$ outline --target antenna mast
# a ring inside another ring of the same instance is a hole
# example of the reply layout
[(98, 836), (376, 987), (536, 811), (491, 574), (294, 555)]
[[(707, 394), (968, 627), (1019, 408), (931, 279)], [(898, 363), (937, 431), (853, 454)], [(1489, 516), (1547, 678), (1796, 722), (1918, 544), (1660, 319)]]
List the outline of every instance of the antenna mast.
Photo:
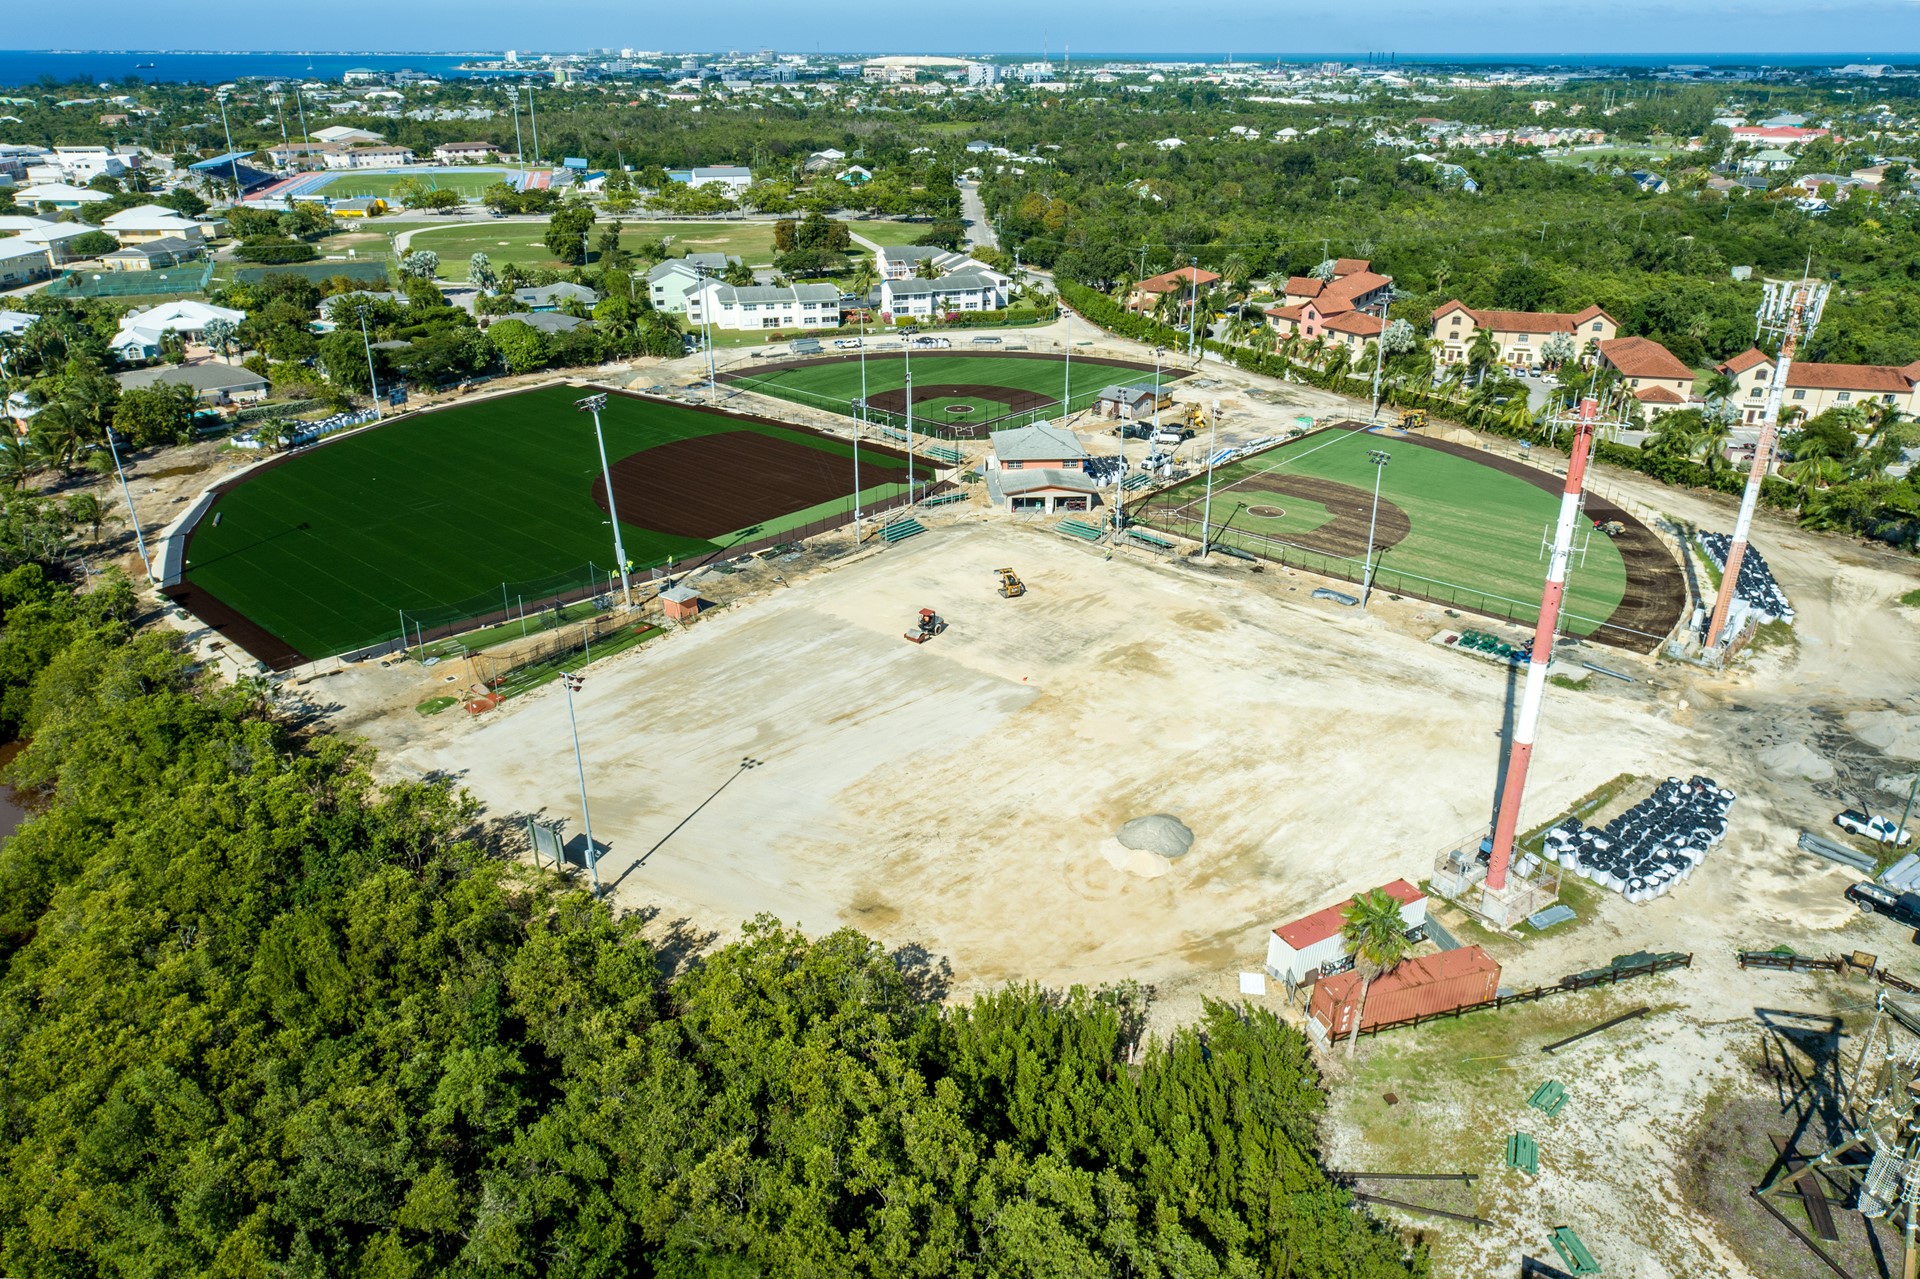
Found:
[(1735, 525), (1719, 592), (1703, 645), (1708, 656), (1724, 655), (1728, 638), (1725, 633), (1747, 545), (1750, 526), (1764, 479), (1769, 471), (1778, 430), (1778, 421), (1791, 364), (1799, 339), (1812, 333), (1824, 308), (1830, 285), (1804, 277), (1800, 282), (1767, 281), (1757, 314), (1756, 337), (1778, 336), (1780, 345), (1751, 469)]

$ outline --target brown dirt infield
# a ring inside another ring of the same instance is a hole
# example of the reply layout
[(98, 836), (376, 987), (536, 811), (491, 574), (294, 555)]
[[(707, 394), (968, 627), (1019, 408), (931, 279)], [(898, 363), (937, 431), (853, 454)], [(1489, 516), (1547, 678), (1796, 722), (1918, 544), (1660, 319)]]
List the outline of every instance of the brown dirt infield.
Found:
[[(914, 386), (914, 399), (917, 404), (942, 399), (980, 399), (1004, 405), (1003, 416), (1057, 404), (1056, 398), (1029, 391), (982, 384), (937, 384)], [(872, 408), (904, 416), (907, 405), (905, 388), (897, 388), (872, 394), (867, 399)]]
[[(744, 430), (667, 442), (621, 459), (611, 467), (616, 498), (625, 519), (665, 533), (708, 540), (756, 527), (814, 505), (849, 496), (852, 485), (851, 459), (801, 444)], [(906, 482), (906, 457), (892, 451), (863, 446), (862, 486)], [(607, 509), (605, 482), (596, 476), (592, 486), (593, 500), (603, 511)], [(870, 459), (878, 452), (898, 465), (875, 466)]]
[[(1250, 477), (1238, 486), (1240, 491), (1264, 492), (1316, 503), (1327, 509), (1334, 518), (1305, 534), (1289, 534), (1286, 540), (1291, 545), (1330, 556), (1363, 559), (1367, 551), (1367, 535), (1372, 509), (1372, 493), (1349, 485), (1318, 478), (1280, 473), (1271, 473)], [(1411, 530), (1411, 521), (1404, 511), (1385, 498), (1380, 501), (1374, 539), (1375, 550), (1392, 548), (1407, 537)], [(1248, 530), (1248, 536), (1258, 538), (1259, 534)]]

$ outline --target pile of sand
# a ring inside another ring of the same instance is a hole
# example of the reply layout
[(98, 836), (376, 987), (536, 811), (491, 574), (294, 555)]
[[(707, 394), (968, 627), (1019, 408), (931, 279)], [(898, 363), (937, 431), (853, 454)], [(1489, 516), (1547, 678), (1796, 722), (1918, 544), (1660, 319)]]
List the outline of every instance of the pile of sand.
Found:
[(1172, 860), (1184, 855), (1190, 850), (1194, 840), (1191, 830), (1177, 818), (1164, 813), (1132, 819), (1121, 827), (1116, 836), (1120, 844), (1129, 849), (1153, 853)]
[(1849, 713), (1845, 718), (1856, 737), (1887, 755), (1907, 760), (1920, 760), (1920, 717), (1887, 710)]
[(1821, 781), (1830, 779), (1836, 774), (1833, 765), (1801, 742), (1785, 742), (1761, 753), (1758, 759), (1767, 770), (1781, 777)]
[(1877, 783), (1878, 789), (1884, 792), (1903, 797), (1911, 793), (1915, 782), (1915, 774), (1909, 773), (1884, 776), (1879, 778)]

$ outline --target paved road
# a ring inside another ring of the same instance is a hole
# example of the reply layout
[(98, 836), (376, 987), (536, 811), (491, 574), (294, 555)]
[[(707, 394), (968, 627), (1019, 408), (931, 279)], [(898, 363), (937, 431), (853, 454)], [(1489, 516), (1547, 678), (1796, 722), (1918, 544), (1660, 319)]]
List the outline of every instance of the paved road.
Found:
[(988, 218), (976, 183), (962, 180), (955, 183), (960, 193), (962, 214), (966, 227), (966, 237), (969, 248), (998, 248), (997, 236)]

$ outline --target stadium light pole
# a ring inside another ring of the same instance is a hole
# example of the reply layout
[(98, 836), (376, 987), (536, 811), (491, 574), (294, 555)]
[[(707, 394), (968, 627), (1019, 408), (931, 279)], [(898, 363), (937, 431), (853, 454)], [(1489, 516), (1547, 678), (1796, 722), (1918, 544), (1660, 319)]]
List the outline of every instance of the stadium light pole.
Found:
[(863, 304), (860, 311), (860, 361), (861, 391), (859, 411), (854, 417), (853, 471), (854, 478), (853, 509), (856, 543), (857, 549), (861, 542), (861, 523), (862, 519), (859, 450), (862, 437), (861, 427), (867, 412), (867, 379), (865, 353), (865, 309)]
[(519, 89), (517, 85), (512, 87), (510, 96), (513, 119), (516, 135), (516, 160), (524, 174), (526, 167), (526, 158), (518, 114), (518, 99)]
[(913, 404), (910, 359), (911, 339), (907, 339), (903, 357), (905, 365), (905, 421), (909, 482), (909, 506), (916, 501), (914, 456), (913, 449)]
[(595, 895), (599, 895), (601, 888), (597, 867), (598, 851), (592, 832), (583, 760), (578, 733), (573, 697), (584, 686), (584, 678), (576, 673), (563, 672), (562, 677), (565, 690), (578, 778), (587, 846), (587, 858)]
[(295, 90), (296, 105), (299, 116), (304, 143), (310, 148), (311, 144), (311, 136), (308, 132), (304, 114), (303, 92), (300, 86), (296, 85)]
[(1364, 612), (1368, 601), (1374, 572), (1375, 533), (1381, 480), (1385, 467), (1391, 459), (1388, 451), (1375, 449), (1369, 452), (1368, 460), (1375, 467), (1376, 475), (1369, 526), (1369, 535), (1366, 550), (1367, 557), (1363, 576), (1361, 606)]
[(529, 110), (529, 119), (535, 156), (535, 165), (537, 168), (540, 162), (537, 126), (537, 115), (534, 102), (534, 92), (533, 87), (530, 83), (527, 87)]
[(1210, 558), (1211, 544), (1210, 517), (1218, 420), (1220, 415), (1220, 400), (1214, 398), (1211, 407), (1205, 497), (1203, 508), (1203, 544), (1201, 554), (1202, 558)]
[(607, 395), (601, 393), (582, 398), (575, 403), (576, 410), (592, 414), (607, 496), (610, 519), (624, 602), (629, 607), (633, 606), (628, 561), (624, 550), (600, 418), (600, 411), (606, 405)]
[(113, 429), (109, 425), (105, 432), (121, 489), (129, 514), (143, 566), (149, 579), (154, 577), (138, 515), (121, 464)]
[(1390, 283), (1382, 300), (1380, 316), (1382, 328), (1376, 340), (1376, 367), (1374, 371), (1372, 386), (1372, 404), (1371, 421), (1378, 421), (1380, 407), (1380, 390), (1384, 360), (1384, 346), (1388, 323), (1388, 313), (1393, 296)]
[(1063, 429), (1070, 414), (1070, 379), (1072, 339), (1071, 334), (1072, 312), (1063, 305), (1062, 309), (1065, 317), (1065, 330), (1063, 376), (1063, 386), (1061, 422)]
[(370, 344), (370, 339), (367, 328), (365, 306), (358, 309), (360, 323), (363, 333), (363, 345), (368, 365), (371, 391), (377, 418), (383, 419), (384, 414), (381, 408), (381, 401)]
[(1198, 278), (1197, 257), (1190, 258), (1191, 286), (1190, 291), (1188, 356), (1192, 357), (1196, 348), (1197, 314), (1197, 294)]
[(235, 155), (226, 110), (226, 95), (223, 91), (217, 97), (227, 147), (231, 179), (233, 186), (233, 201), (237, 204), (240, 200), (240, 187), (237, 171), (237, 159)]

